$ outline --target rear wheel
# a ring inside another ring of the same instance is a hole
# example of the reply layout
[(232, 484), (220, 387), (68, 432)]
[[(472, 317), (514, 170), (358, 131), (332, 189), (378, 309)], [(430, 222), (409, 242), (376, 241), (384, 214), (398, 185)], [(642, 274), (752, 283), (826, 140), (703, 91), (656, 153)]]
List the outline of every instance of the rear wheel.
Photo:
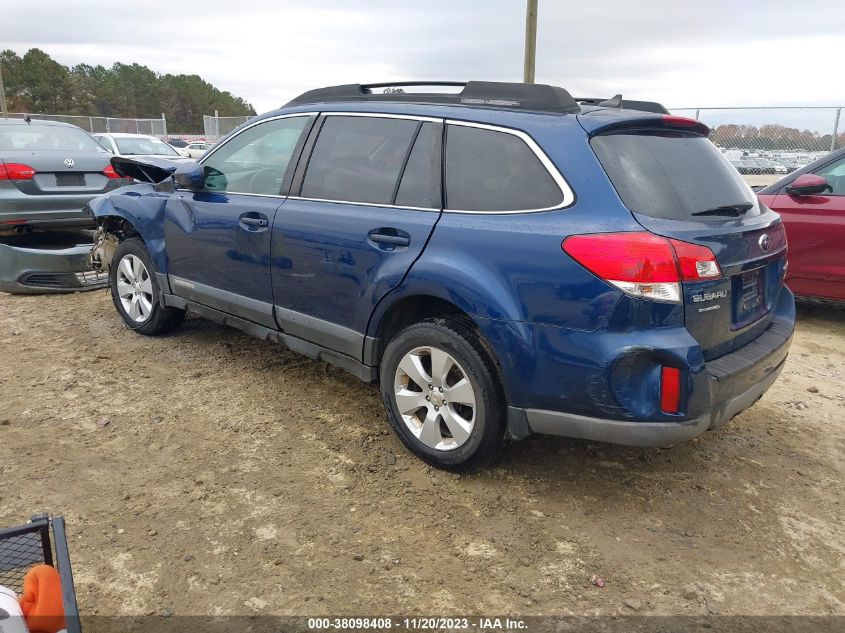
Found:
[(407, 327), (387, 345), (381, 364), (381, 387), (384, 403), (393, 429), (408, 448), (425, 461), (440, 468), (459, 470), (476, 466), (492, 458), (503, 446), (505, 409), (498, 373), (475, 332), (461, 321), (443, 319), (433, 319)]
[(128, 327), (142, 334), (149, 335), (158, 335), (172, 330), (184, 320), (185, 310), (161, 306), (161, 292), (154, 274), (149, 254), (143, 242), (135, 237), (121, 242), (115, 251), (110, 270), (110, 284), (113, 303)]

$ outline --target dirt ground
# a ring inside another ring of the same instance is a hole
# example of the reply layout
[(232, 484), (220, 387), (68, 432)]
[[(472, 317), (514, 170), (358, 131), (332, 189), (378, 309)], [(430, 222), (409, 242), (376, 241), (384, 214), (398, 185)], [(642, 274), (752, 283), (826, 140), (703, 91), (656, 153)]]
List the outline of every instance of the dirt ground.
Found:
[[(105, 291), (66, 296), (0, 297), (0, 526), (15, 525), (41, 509), (66, 516), (82, 615), (150, 614), (555, 614), (845, 614), (845, 514), (843, 488), (845, 418), (845, 310), (803, 306), (787, 370), (763, 400), (722, 429), (672, 449), (633, 449), (541, 436), (513, 446), (497, 464), (468, 476), (434, 471), (410, 456), (389, 431), (378, 393), (343, 372), (198, 318), (164, 338), (144, 338), (124, 329)], [(603, 589), (590, 582), (595, 575), (606, 581)]]

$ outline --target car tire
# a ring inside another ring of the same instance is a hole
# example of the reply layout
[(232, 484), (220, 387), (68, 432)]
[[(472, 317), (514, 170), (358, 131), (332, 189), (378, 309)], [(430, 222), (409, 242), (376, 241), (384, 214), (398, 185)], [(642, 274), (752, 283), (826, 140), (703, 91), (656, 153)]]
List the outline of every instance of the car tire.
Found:
[(439, 468), (456, 471), (477, 467), (497, 456), (504, 444), (506, 408), (500, 377), (495, 365), (474, 329), (458, 319), (435, 318), (408, 326), (387, 344), (380, 367), (382, 397), (391, 426), (408, 449), (427, 463)]
[(141, 334), (148, 335), (159, 335), (171, 331), (184, 320), (185, 310), (163, 306), (161, 302), (161, 294), (148, 251), (143, 241), (136, 238), (129, 238), (120, 243), (115, 251), (109, 273), (110, 289), (114, 305), (127, 327)]

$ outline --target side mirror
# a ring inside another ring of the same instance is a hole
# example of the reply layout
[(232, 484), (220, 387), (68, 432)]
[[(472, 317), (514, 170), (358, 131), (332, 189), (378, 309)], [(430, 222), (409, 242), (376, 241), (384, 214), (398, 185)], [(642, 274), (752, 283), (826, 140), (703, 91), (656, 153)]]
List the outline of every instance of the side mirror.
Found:
[(822, 194), (830, 188), (830, 186), (824, 177), (813, 174), (802, 174), (795, 179), (786, 189), (786, 193), (798, 196)]
[(204, 168), (196, 162), (192, 161), (181, 162), (173, 174), (173, 178), (177, 186), (181, 188), (192, 189), (203, 189), (205, 182), (205, 175)]

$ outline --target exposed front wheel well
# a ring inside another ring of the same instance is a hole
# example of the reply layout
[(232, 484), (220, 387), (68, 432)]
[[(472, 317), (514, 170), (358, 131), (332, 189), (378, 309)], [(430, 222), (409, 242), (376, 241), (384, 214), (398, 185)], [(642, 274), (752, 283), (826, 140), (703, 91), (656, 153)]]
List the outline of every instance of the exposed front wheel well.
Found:
[(119, 216), (103, 216), (97, 218), (98, 229), (100, 233), (114, 235), (120, 241), (131, 238), (136, 238), (144, 241), (131, 222)]

